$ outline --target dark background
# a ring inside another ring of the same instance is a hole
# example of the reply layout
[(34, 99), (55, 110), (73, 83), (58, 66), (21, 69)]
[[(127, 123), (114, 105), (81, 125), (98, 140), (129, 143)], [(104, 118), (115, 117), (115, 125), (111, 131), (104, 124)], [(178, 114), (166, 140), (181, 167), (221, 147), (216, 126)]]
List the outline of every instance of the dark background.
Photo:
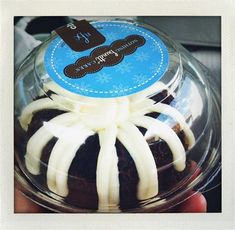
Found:
[[(211, 72), (212, 76), (220, 85), (221, 77), (221, 17), (212, 16), (208, 17), (204, 16), (157, 16), (155, 17), (138, 17), (143, 21), (154, 26), (169, 35), (173, 39), (182, 44), (185, 48), (191, 52), (193, 56), (206, 66)], [(34, 20), (26, 26), (26, 31), (32, 35), (49, 33), (58, 27), (70, 22), (71, 19), (67, 17), (41, 17)], [(221, 171), (214, 179), (210, 185), (203, 190), (208, 203), (208, 212), (221, 212)], [(14, 17), (14, 23), (17, 23), (21, 17)]]

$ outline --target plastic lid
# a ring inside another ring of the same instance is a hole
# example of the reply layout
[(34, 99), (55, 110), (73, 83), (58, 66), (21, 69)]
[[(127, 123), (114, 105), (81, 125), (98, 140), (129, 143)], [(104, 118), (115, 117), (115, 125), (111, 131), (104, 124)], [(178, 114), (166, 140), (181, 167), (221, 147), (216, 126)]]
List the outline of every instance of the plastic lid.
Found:
[(161, 211), (173, 206), (185, 197), (191, 189), (205, 185), (205, 179), (217, 171), (220, 157), (220, 116), (218, 95), (212, 83), (208, 82), (209, 75), (207, 70), (179, 45), (154, 28), (136, 21), (125, 21), (119, 19), (110, 21), (80, 21), (58, 29), (52, 33), (51, 37), (31, 53), (18, 70), (15, 91), (15, 148), (19, 178), (28, 178), (28, 194), (55, 211), (98, 211), (102, 212), (143, 211), (155, 209)]

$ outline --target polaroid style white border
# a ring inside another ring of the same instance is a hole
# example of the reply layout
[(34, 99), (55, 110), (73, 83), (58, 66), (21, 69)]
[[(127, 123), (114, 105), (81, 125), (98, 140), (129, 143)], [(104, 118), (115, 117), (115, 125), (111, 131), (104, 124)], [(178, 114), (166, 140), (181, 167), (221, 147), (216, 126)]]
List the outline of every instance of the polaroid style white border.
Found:
[[(235, 229), (235, 222), (233, 218), (235, 215), (235, 165), (235, 151), (234, 144), (235, 140), (234, 125), (235, 110), (234, 103), (235, 95), (234, 84), (235, 70), (234, 40), (235, 16), (235, 6), (234, 1), (216, 0), (125, 0), (92, 0), (39, 0), (0, 0), (0, 53), (1, 57), (0, 88), (0, 184), (0, 229), (6, 230), (9, 229), (50, 229), (63, 230), (72, 229), (167, 229), (198, 229)], [(61, 16), (135, 16), (139, 15), (144, 16), (221, 16), (222, 26), (222, 164), (223, 168), (222, 173), (222, 179), (223, 183), (222, 190), (223, 197), (222, 202), (222, 213), (180, 214), (14, 214), (14, 203), (13, 134), (13, 98), (14, 93), (13, 88), (14, 70), (13, 66), (14, 59), (13, 22), (14, 16)]]

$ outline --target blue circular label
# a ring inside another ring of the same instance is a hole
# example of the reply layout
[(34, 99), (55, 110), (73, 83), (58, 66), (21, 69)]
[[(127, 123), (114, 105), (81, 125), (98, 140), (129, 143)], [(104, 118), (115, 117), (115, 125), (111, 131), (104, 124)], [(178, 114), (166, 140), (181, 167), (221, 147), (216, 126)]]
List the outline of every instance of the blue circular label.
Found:
[[(126, 22), (111, 21), (107, 22), (94, 22), (90, 24), (101, 34), (105, 37), (105, 42), (98, 46), (96, 46), (81, 52), (74, 51), (64, 41), (59, 35), (49, 44), (44, 57), (45, 68), (51, 78), (62, 87), (74, 93), (85, 96), (100, 98), (110, 98), (130, 95), (141, 91), (149, 87), (157, 81), (159, 81), (166, 71), (168, 66), (169, 59), (168, 51), (166, 47), (159, 37), (147, 29)], [(84, 33), (83, 36), (78, 36), (78, 40), (83, 37), (85, 42), (89, 42), (89, 33)]]

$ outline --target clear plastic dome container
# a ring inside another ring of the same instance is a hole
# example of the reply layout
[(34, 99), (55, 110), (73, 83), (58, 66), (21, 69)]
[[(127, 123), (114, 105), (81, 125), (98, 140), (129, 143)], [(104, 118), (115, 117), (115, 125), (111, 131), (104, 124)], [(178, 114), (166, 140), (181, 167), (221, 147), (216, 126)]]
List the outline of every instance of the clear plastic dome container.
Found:
[[(82, 51), (75, 51), (54, 31), (48, 39), (30, 53), (18, 70), (15, 82), (15, 173), (18, 186), (30, 198), (40, 204), (56, 212), (161, 212), (167, 211), (192, 194), (192, 191), (198, 191), (208, 185), (209, 181), (220, 169), (220, 102), (219, 87), (214, 84), (213, 78), (205, 67), (196, 60), (183, 47), (155, 28), (139, 21), (115, 19), (88, 22), (106, 38), (104, 42)], [(89, 67), (89, 63), (96, 65), (92, 71), (80, 74), (81, 69)], [(79, 63), (86, 58), (94, 58), (92, 62)], [(84, 37), (79, 36), (79, 42)], [(72, 66), (73, 70), (67, 70)]]

